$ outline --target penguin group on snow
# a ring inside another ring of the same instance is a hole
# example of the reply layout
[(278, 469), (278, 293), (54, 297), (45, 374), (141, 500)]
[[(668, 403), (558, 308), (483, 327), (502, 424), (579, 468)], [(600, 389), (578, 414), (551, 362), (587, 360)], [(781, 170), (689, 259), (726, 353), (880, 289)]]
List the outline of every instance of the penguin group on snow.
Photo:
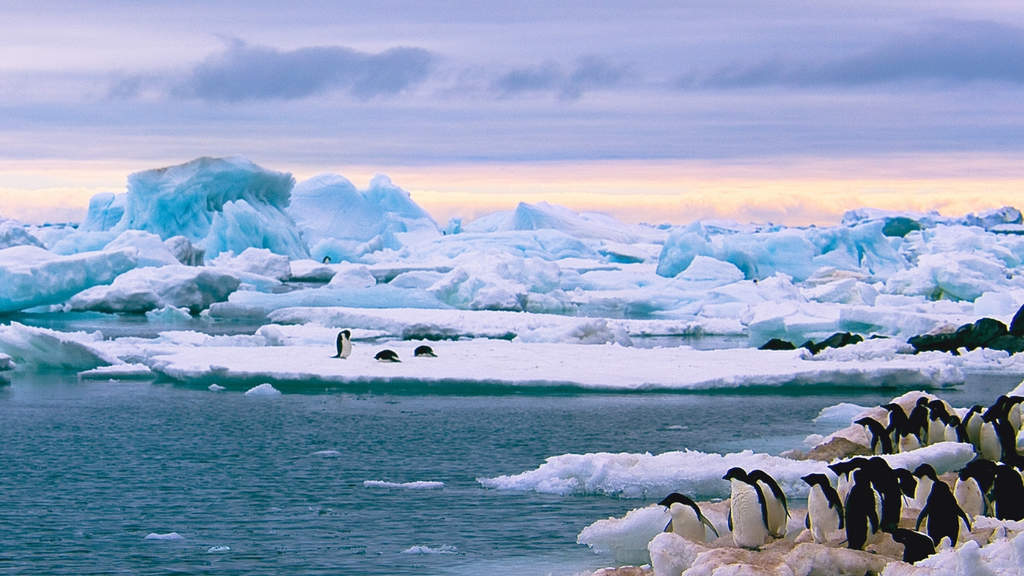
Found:
[[(339, 358), (344, 359), (349, 357), (352, 351), (351, 332), (345, 328), (339, 332), (336, 338), (336, 354), (331, 358)], [(373, 358), (381, 362), (394, 363), (401, 361), (398, 355), (395, 351), (388, 349), (384, 349), (377, 352)], [(426, 345), (420, 345), (414, 349), (413, 353), (414, 357), (438, 357), (430, 346)]]
[[(1024, 520), (1024, 474), (1017, 439), (1021, 437), (1021, 412), (1024, 396), (1002, 396), (990, 407), (975, 406), (965, 412), (962, 421), (955, 410), (940, 399), (919, 398), (909, 414), (896, 402), (885, 405), (889, 420), (885, 424), (873, 418), (860, 418), (854, 423), (866, 427), (873, 456), (857, 456), (826, 466), (835, 476), (834, 484), (825, 473), (809, 474), (801, 478), (809, 487), (804, 525), (815, 542), (862, 550), (886, 534), (903, 546), (903, 561), (915, 562), (934, 554), (937, 548), (954, 545), (971, 531), (976, 516), (992, 516), (1000, 520)], [(735, 546), (756, 549), (786, 535), (789, 513), (786, 497), (776, 481), (761, 469), (748, 472), (734, 466), (722, 478), (730, 482), (728, 526)], [(970, 442), (978, 456), (954, 474), (940, 477), (932, 466), (925, 463), (912, 470), (894, 468), (881, 456), (943, 441)], [(674, 492), (658, 504), (667, 507), (672, 519), (666, 529), (692, 541), (707, 542), (719, 534), (690, 497)]]

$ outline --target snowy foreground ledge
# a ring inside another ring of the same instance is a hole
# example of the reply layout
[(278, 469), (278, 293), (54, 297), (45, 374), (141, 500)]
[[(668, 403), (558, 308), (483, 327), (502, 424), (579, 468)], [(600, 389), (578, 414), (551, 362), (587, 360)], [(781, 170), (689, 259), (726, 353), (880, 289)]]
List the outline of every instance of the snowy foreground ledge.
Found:
[[(648, 349), (631, 348), (614, 345), (537, 344), (489, 340), (432, 343), (439, 358), (413, 358), (412, 349), (421, 342), (405, 341), (360, 346), (345, 360), (332, 358), (330, 347), (294, 346), (204, 346), (155, 355), (149, 362), (151, 370), (170, 378), (185, 381), (247, 384), (252, 382), (354, 384), (379, 383), (419, 383), (428, 385), (557, 386), (614, 390), (688, 390), (764, 386), (812, 386), (817, 385), (935, 387), (963, 382), (962, 370), (948, 362), (949, 355), (918, 355), (862, 361), (810, 360), (800, 351), (763, 351), (751, 349), (699, 350), (684, 347)], [(400, 363), (382, 363), (373, 359), (374, 352), (389, 347), (404, 360)]]

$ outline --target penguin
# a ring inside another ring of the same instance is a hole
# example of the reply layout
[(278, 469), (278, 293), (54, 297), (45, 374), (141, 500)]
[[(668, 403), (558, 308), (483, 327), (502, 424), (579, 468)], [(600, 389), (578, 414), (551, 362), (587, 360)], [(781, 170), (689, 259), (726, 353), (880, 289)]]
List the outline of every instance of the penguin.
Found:
[(337, 353), (332, 358), (346, 358), (351, 354), (352, 348), (351, 339), (351, 334), (349, 330), (346, 329), (339, 332), (336, 339), (336, 343)]
[(898, 526), (902, 510), (902, 499), (903, 493), (896, 473), (885, 460), (877, 456), (869, 459), (866, 469), (870, 472), (869, 478), (870, 484), (879, 495), (879, 523), (881, 530), (888, 531)]
[(871, 437), (869, 446), (873, 454), (893, 454), (893, 446), (891, 438), (883, 425), (875, 419), (869, 417), (865, 417), (855, 421), (854, 423), (865, 427), (868, 433)]
[(323, 264), (327, 264), (331, 263), (331, 259), (329, 255), (325, 255), (322, 261)]
[(1024, 403), (1024, 396), (1010, 396), (1008, 403), (1009, 407), (1007, 413), (1007, 419), (1014, 428), (1015, 432), (1019, 432), (1022, 428), (1022, 421), (1024, 421), (1024, 414), (1022, 414), (1022, 403)]
[(810, 531), (815, 542), (820, 543), (827, 542), (830, 533), (844, 528), (844, 519), (843, 506), (838, 494), (824, 474), (810, 474), (800, 478), (811, 487), (808, 497), (807, 515), (805, 521), (805, 525)]
[(885, 429), (890, 433), (890, 437), (895, 441), (899, 431), (905, 428), (907, 421), (907, 415), (903, 408), (899, 403), (891, 402), (883, 406), (888, 412), (888, 423)]
[(957, 503), (951, 490), (945, 482), (938, 480), (933, 483), (926, 503), (919, 515), (916, 522), (915, 529), (920, 530), (922, 522), (927, 519), (926, 526), (927, 533), (935, 543), (940, 543), (942, 538), (949, 538), (950, 546), (955, 546), (959, 537), (960, 527), (958, 517), (964, 520), (969, 531), (971, 527), (970, 519)]
[(851, 487), (851, 475), (855, 469), (859, 468), (866, 464), (867, 459), (862, 457), (856, 457), (849, 460), (839, 462), (826, 466), (837, 475), (837, 483), (836, 488), (841, 500), (845, 501)]
[(999, 441), (1001, 456), (999, 459), (1002, 463), (1018, 467), (1024, 466), (1024, 458), (1017, 452), (1016, 443), (1016, 434), (1011, 423), (1005, 419), (996, 419), (993, 423), (995, 431)]
[(897, 444), (899, 452), (908, 452), (920, 448), (923, 444), (920, 437), (912, 431), (907, 430), (899, 436)]
[(389, 349), (385, 349), (380, 351), (375, 355), (375, 359), (382, 362), (391, 362), (395, 363), (400, 362), (398, 355), (393, 351)]
[(934, 399), (927, 403), (928, 410), (927, 445), (935, 444), (946, 440), (946, 427), (950, 414), (944, 402), (938, 399)]
[(665, 532), (672, 532), (692, 541), (699, 542), (707, 542), (706, 527), (712, 531), (717, 539), (719, 532), (702, 513), (697, 503), (685, 495), (673, 492), (657, 504), (667, 507), (672, 519), (665, 528)]
[(992, 499), (994, 503), (995, 517), (1001, 520), (1024, 520), (1024, 482), (1015, 468), (1005, 464), (998, 464), (996, 468), (996, 472), (992, 489)]
[(979, 442), (980, 430), (982, 421), (981, 418), (981, 413), (984, 407), (976, 404), (969, 409), (962, 419), (967, 435), (969, 442), (980, 449)]
[(414, 357), (436, 357), (436, 355), (431, 347), (427, 345), (421, 345), (416, 347), (414, 351)]
[(903, 494), (904, 498), (913, 499), (917, 486), (917, 477), (913, 475), (913, 473), (904, 468), (898, 468), (893, 472), (895, 472), (901, 493)]
[(872, 534), (878, 531), (879, 520), (876, 508), (876, 499), (874, 490), (870, 487), (870, 471), (863, 469), (855, 471), (852, 486), (844, 504), (845, 518), (845, 525), (848, 548), (862, 550), (866, 544), (869, 533), (869, 525)]
[(789, 513), (786, 497), (780, 486), (772, 477), (762, 470), (756, 469), (748, 473), (748, 479), (757, 483), (761, 489), (766, 501), (768, 531), (772, 537), (779, 538), (784, 537), (787, 531)]
[(761, 489), (755, 481), (749, 479), (745, 471), (737, 467), (729, 469), (723, 479), (730, 481), (730, 502), (729, 523), (735, 546), (753, 549), (759, 548), (769, 540), (767, 521), (768, 515), (765, 497)]
[(912, 433), (921, 441), (921, 445), (925, 445), (927, 436), (929, 418), (928, 401), (927, 397), (921, 396), (917, 401), (914, 407), (908, 415), (906, 426), (905, 430)]
[(931, 491), (933, 484), (939, 480), (933, 467), (929, 464), (925, 463), (918, 466), (913, 473), (918, 480), (917, 486), (914, 497), (910, 506), (919, 510), (924, 508)]
[(904, 545), (904, 549), (902, 560), (908, 563), (914, 563), (935, 554), (935, 544), (931, 538), (926, 534), (912, 530), (902, 528), (898, 528), (890, 532), (894, 541)]
[(1002, 455), (1002, 448), (996, 428), (997, 417), (993, 415), (991, 409), (982, 416), (982, 421), (979, 432), (978, 449), (979, 455), (986, 460), (999, 461)]
[(956, 501), (969, 517), (973, 517), (986, 514), (988, 509), (986, 495), (991, 488), (995, 473), (995, 463), (982, 459), (975, 459), (959, 471), (955, 482), (953, 491)]

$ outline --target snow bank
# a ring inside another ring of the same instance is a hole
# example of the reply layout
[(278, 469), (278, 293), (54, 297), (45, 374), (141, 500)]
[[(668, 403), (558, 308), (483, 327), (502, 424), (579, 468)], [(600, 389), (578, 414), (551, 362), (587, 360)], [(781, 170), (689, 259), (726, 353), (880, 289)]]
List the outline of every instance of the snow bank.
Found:
[(883, 576), (1020, 576), (1024, 573), (1024, 531), (1011, 538), (1001, 538), (991, 543), (982, 546), (972, 539), (956, 548), (944, 550), (913, 565), (901, 562), (890, 563), (882, 572)]
[(136, 250), (132, 248), (95, 252), (89, 252), (68, 256), (61, 256), (35, 246), (23, 245), (0, 250), (0, 313), (16, 311), (43, 305), (60, 303), (74, 294), (92, 286), (110, 283), (116, 277), (134, 267), (137, 262)]
[(671, 517), (666, 507), (656, 504), (629, 511), (623, 518), (612, 517), (594, 522), (583, 529), (577, 536), (577, 543), (588, 546), (597, 553), (612, 553), (617, 563), (648, 563), (649, 559), (647, 546), (651, 539), (663, 531), (670, 521)]
[(226, 300), (229, 294), (238, 288), (240, 283), (238, 278), (229, 273), (210, 268), (179, 265), (156, 268), (140, 268), (129, 271), (117, 277), (111, 285), (94, 287), (80, 292), (70, 299), (69, 304), (73, 310), (88, 310), (104, 312), (142, 313), (167, 307), (185, 308), (195, 315), (207, 308), (214, 302)]
[[(762, 469), (775, 478), (789, 498), (805, 498), (809, 489), (800, 477), (813, 473), (831, 474), (824, 461), (798, 460), (747, 451), (722, 455), (686, 450), (662, 453), (657, 455), (619, 453), (566, 454), (549, 458), (537, 469), (519, 474), (477, 479), (485, 487), (508, 490), (521, 490), (563, 495), (572, 494), (602, 494), (617, 497), (659, 499), (675, 491), (685, 493), (695, 499), (723, 498), (729, 495), (729, 482), (721, 479), (730, 468)], [(943, 442), (900, 454), (882, 456), (893, 467), (902, 467), (912, 470), (922, 463), (930, 463), (939, 474), (959, 469), (974, 457), (974, 450), (969, 444)]]

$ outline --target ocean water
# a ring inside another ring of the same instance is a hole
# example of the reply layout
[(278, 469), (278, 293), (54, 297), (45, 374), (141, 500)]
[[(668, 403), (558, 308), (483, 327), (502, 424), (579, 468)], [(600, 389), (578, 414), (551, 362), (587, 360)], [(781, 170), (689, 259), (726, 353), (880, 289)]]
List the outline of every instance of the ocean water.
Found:
[[(619, 394), (595, 393), (455, 395), (413, 391), (400, 394), (291, 393), (276, 397), (248, 397), (237, 391), (213, 392), (201, 387), (145, 381), (78, 381), (73, 373), (14, 374), (11, 385), (0, 389), (0, 574), (537, 574), (572, 575), (615, 563), (613, 558), (596, 554), (574, 542), (579, 531), (592, 522), (656, 501), (591, 495), (558, 496), (486, 489), (475, 479), (532, 470), (552, 455), (601, 451), (655, 453), (686, 448), (722, 452), (747, 448), (774, 453), (794, 446), (817, 428), (811, 421), (821, 408), (844, 401), (876, 405), (901, 391), (822, 390), (809, 396), (806, 389), (738, 393)], [(1017, 378), (980, 377), (942, 395), (956, 405), (987, 403), (1016, 384)], [(415, 489), (393, 485), (411, 482), (444, 483), (442, 488)]]

